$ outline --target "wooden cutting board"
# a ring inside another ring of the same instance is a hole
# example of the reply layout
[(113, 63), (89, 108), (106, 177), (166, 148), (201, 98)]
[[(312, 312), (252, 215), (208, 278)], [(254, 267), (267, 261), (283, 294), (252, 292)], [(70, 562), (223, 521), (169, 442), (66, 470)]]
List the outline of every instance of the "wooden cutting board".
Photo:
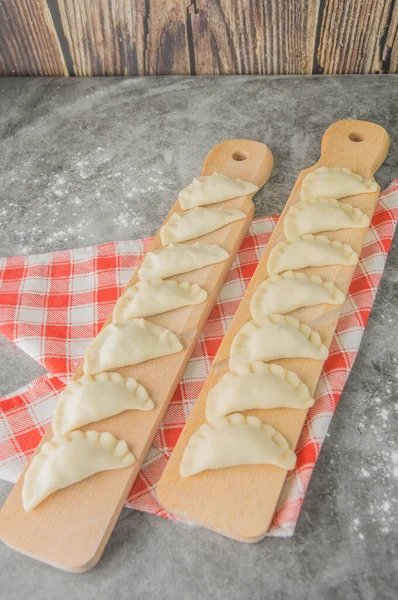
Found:
[[(219, 244), (230, 253), (227, 261), (174, 277), (178, 281), (187, 281), (201, 285), (208, 293), (208, 300), (203, 304), (185, 307), (149, 318), (151, 322), (167, 327), (178, 335), (184, 347), (182, 352), (118, 370), (122, 375), (133, 377), (145, 387), (155, 404), (155, 409), (149, 412), (129, 411), (83, 428), (110, 432), (120, 439), (125, 439), (137, 459), (135, 464), (128, 468), (100, 473), (52, 495), (31, 512), (24, 512), (21, 499), (24, 473), (15, 485), (0, 513), (0, 537), (8, 545), (18, 551), (59, 568), (70, 571), (86, 571), (97, 563), (100, 557), (167, 408), (238, 250), (252, 220), (254, 211), (252, 196), (243, 196), (216, 205), (241, 209), (248, 217), (202, 237), (200, 241)], [(218, 145), (208, 154), (204, 163), (202, 175), (210, 175), (216, 171), (232, 177), (248, 180), (261, 188), (269, 179), (273, 164), (272, 153), (264, 144), (246, 140), (229, 140)], [(162, 247), (159, 232), (149, 248), (153, 251)], [(166, 222), (175, 211), (182, 211), (178, 200), (167, 217)], [(137, 271), (126, 286), (133, 286), (138, 280)], [(72, 379), (78, 379), (83, 373), (82, 364)], [(42, 441), (52, 437), (51, 427)]]
[[(283, 225), (284, 217), (289, 207), (298, 201), (302, 180), (306, 174), (320, 166), (337, 167), (347, 167), (366, 178), (372, 177), (386, 157), (389, 146), (389, 137), (385, 130), (378, 125), (363, 121), (346, 120), (335, 123), (328, 128), (322, 139), (321, 157), (317, 164), (301, 172), (287, 202), (283, 212), (213, 363), (210, 373), (168, 463), (157, 488), (158, 499), (166, 509), (185, 519), (237, 540), (247, 542), (261, 541), (269, 529), (286, 476), (286, 471), (270, 465), (239, 466), (206, 472), (184, 479), (180, 477), (179, 468), (183, 452), (191, 435), (205, 422), (205, 406), (209, 391), (228, 370), (228, 361), (232, 340), (244, 324), (251, 319), (250, 304), (253, 293), (262, 281), (268, 277), (267, 264), (269, 253), (276, 244), (285, 238)], [(307, 410), (282, 409), (246, 411), (246, 415), (255, 415), (281, 432), (288, 440), (292, 448), (296, 447), (306, 416)], [(296, 310), (290, 314), (318, 331), (324, 344), (330, 345), (340, 313), (340, 307), (329, 305), (319, 305), (314, 307)], [(285, 359), (274, 362), (295, 372), (309, 388), (313, 395), (323, 366), (323, 362), (310, 359)], [(315, 274), (333, 282), (346, 294), (356, 267), (332, 266), (319, 268), (307, 268), (302, 271), (309, 275)], [(367, 231), (363, 229), (352, 229), (326, 233), (327, 237), (351, 244), (356, 251), (360, 253)], [(379, 192), (346, 198), (342, 201), (359, 207), (371, 217), (377, 202)]]

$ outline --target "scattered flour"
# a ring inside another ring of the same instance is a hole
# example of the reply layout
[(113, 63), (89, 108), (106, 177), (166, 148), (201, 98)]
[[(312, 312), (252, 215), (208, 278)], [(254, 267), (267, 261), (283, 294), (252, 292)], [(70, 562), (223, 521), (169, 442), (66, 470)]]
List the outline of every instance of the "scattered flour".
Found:
[(362, 484), (368, 492), (361, 502), (361, 521), (356, 515), (351, 524), (353, 531), (357, 533), (360, 539), (364, 539), (363, 527), (369, 528), (371, 524), (383, 536), (397, 530), (398, 524), (398, 447), (395, 434), (397, 417), (396, 410), (397, 403), (392, 401), (392, 390), (396, 387), (395, 375), (390, 376), (390, 369), (387, 382), (384, 372), (381, 377), (379, 389), (384, 388), (383, 396), (376, 395), (372, 398), (369, 409), (363, 413), (358, 423), (358, 431), (363, 435), (372, 435), (377, 443), (377, 450), (364, 456), (366, 463), (359, 465), (358, 474), (359, 479), (372, 480), (372, 484)]
[(398, 478), (398, 452), (394, 451), (392, 454), (393, 472), (394, 477)]
[(89, 172), (88, 165), (89, 165), (88, 161), (78, 161), (77, 163), (76, 161), (76, 166), (79, 172), (80, 177), (83, 179), (88, 179), (90, 175), (90, 170)]
[(387, 534), (391, 531), (390, 530), (387, 526), (383, 526), (385, 527), (382, 527), (381, 531), (383, 534)]
[[(45, 160), (42, 156), (37, 158), (35, 176), (25, 181), (19, 177), (17, 172), (11, 172), (9, 180), (13, 186), (22, 184), (24, 194), (33, 201), (22, 204), (12, 200), (0, 209), (0, 228), (19, 242), (15, 247), (14, 254), (29, 254), (92, 244), (99, 239), (98, 230), (109, 231), (109, 235), (115, 239), (135, 237), (137, 228), (144, 222), (144, 217), (138, 214), (145, 201), (145, 194), (157, 196), (162, 192), (162, 199), (174, 201), (177, 194), (175, 183), (164, 178), (163, 170), (151, 167), (129, 166), (115, 170), (109, 164), (113, 157), (104, 147), (98, 146), (89, 156), (84, 157), (80, 151), (69, 157), (59, 172), (48, 175), (45, 168), (40, 165)], [(93, 210), (97, 205), (101, 220), (93, 217)], [(167, 197), (163, 195), (167, 189)]]
[(386, 512), (389, 512), (391, 507), (391, 503), (387, 500), (385, 501), (384, 501), (382, 505), (382, 509)]

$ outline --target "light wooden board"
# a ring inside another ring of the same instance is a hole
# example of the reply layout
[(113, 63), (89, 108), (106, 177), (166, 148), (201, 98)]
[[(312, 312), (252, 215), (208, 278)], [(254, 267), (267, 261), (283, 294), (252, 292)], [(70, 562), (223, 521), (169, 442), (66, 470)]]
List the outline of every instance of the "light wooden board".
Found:
[[(120, 439), (125, 439), (137, 459), (135, 464), (129, 468), (101, 473), (52, 495), (29, 514), (22, 507), (21, 497), (23, 473), (0, 512), (0, 537), (6, 544), (23, 553), (60, 568), (71, 571), (84, 571), (94, 566), (99, 559), (151, 443), (220, 290), (252, 219), (254, 208), (251, 196), (242, 196), (216, 205), (238, 208), (246, 212), (248, 217), (198, 239), (205, 242), (218, 243), (230, 253), (228, 261), (174, 277), (178, 281), (184, 280), (201, 285), (208, 293), (208, 302), (195, 306), (185, 307), (147, 319), (177, 333), (184, 347), (180, 353), (117, 370), (123, 375), (135, 377), (146, 389), (155, 403), (155, 410), (147, 412), (130, 411), (83, 428), (110, 432)], [(271, 174), (273, 161), (272, 154), (263, 143), (244, 140), (229, 140), (218, 145), (207, 155), (202, 174), (209, 175), (216, 171), (253, 182), (261, 189)], [(154, 250), (163, 247), (158, 233), (149, 249)], [(181, 208), (177, 200), (166, 219)], [(126, 287), (133, 286), (139, 279), (135, 273)], [(75, 374), (74, 380), (83, 374), (82, 365)], [(43, 441), (53, 436), (49, 429)]]
[[(383, 161), (388, 151), (389, 139), (385, 130), (378, 125), (362, 121), (347, 120), (332, 124), (323, 136), (321, 158), (316, 165), (300, 173), (280, 219), (255, 272), (236, 314), (214, 360), (210, 373), (169, 461), (157, 488), (158, 499), (165, 508), (183, 518), (201, 525), (239, 541), (254, 542), (263, 538), (268, 531), (287, 472), (271, 465), (240, 466), (205, 472), (185, 479), (180, 477), (179, 468), (183, 452), (191, 435), (205, 422), (205, 408), (208, 392), (228, 370), (228, 360), (232, 341), (242, 326), (251, 319), (250, 304), (253, 293), (261, 282), (268, 277), (267, 262), (270, 251), (277, 243), (285, 238), (283, 228), (284, 216), (289, 207), (298, 201), (302, 180), (307, 173), (320, 166), (330, 166), (347, 167), (367, 178), (371, 177)], [(308, 411), (289, 409), (268, 410), (252, 410), (245, 413), (255, 415), (281, 432), (288, 440), (292, 448), (296, 446)], [(340, 307), (328, 305), (319, 305), (314, 307), (297, 310), (290, 314), (318, 331), (324, 343), (329, 346), (339, 317)], [(313, 394), (323, 366), (323, 362), (310, 359), (283, 359), (275, 362), (297, 373)], [(308, 268), (302, 271), (310, 275), (316, 274), (335, 283), (344, 293), (348, 291), (355, 267), (332, 266), (319, 268)], [(342, 231), (325, 233), (332, 239), (337, 239), (350, 244), (360, 253), (367, 230), (351, 229)], [(378, 196), (377, 192), (348, 198), (343, 201), (359, 207), (369, 216), (373, 214)]]

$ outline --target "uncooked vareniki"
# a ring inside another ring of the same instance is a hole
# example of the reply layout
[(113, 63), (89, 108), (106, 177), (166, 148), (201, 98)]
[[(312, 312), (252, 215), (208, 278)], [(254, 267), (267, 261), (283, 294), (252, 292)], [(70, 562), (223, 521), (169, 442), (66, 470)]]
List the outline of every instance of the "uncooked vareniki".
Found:
[(221, 262), (227, 259), (229, 255), (227, 251), (218, 245), (197, 242), (193, 244), (183, 245), (179, 245), (170, 244), (165, 248), (152, 252), (148, 252), (138, 272), (140, 279), (154, 279), (158, 278), (162, 279), (182, 273), (189, 272), (203, 267)]
[(271, 464), (286, 470), (294, 469), (296, 461), (296, 455), (289, 447), (287, 440), (271, 426), (264, 424), (256, 417), (245, 417), (240, 414), (234, 414), (227, 417), (220, 417), (215, 425), (204, 424), (192, 435), (184, 451), (180, 467), (180, 473), (183, 478), (195, 475), (203, 471), (218, 469), (240, 465)]
[(353, 173), (347, 168), (337, 168), (321, 167), (311, 172), (304, 177), (301, 190), (301, 199), (306, 200), (327, 197), (338, 199), (354, 195), (376, 192), (378, 188), (377, 183), (371, 179), (365, 179), (358, 174)]
[(333, 231), (341, 229), (355, 228), (355, 229), (368, 227), (370, 222), (369, 217), (359, 209), (347, 204), (342, 203), (332, 198), (318, 198), (305, 201), (300, 201), (296, 204), (290, 207), (284, 221), (284, 229), (287, 240), (288, 239), (302, 235), (327, 231)]
[(265, 409), (280, 408), (307, 409), (313, 405), (314, 401), (309, 392), (308, 388), (295, 373), (275, 364), (268, 364), (258, 361), (245, 365), (238, 365), (234, 372), (227, 372), (209, 392), (206, 405), (206, 420), (211, 423), (217, 422), (218, 418), (236, 412), (242, 412), (252, 409)]
[(231, 370), (235, 370), (239, 365), (250, 363), (254, 361), (271, 361), (284, 358), (309, 358), (319, 360), (325, 360), (328, 355), (328, 349), (322, 343), (318, 333), (296, 319), (288, 316), (274, 314), (264, 319), (260, 324), (254, 321), (247, 322), (240, 330), (233, 340), (231, 347), (229, 364)]
[(103, 328), (86, 350), (84, 364), (84, 375), (93, 375), (111, 369), (137, 364), (155, 358), (172, 354), (181, 351), (183, 347), (175, 334), (170, 330), (141, 319), (134, 319), (129, 321), (118, 324), (111, 323)]
[(255, 193), (259, 188), (253, 183), (240, 179), (235, 179), (216, 172), (209, 176), (201, 176), (193, 180), (191, 184), (182, 190), (179, 194), (178, 199), (183, 210), (187, 210), (199, 206), (213, 204), (229, 199)]
[(246, 218), (247, 214), (240, 210), (231, 208), (196, 208), (184, 214), (175, 212), (160, 230), (160, 235), (163, 245), (175, 242), (182, 242), (199, 237), (219, 229), (232, 222)]
[(133, 318), (146, 317), (158, 314), (179, 308), (185, 306), (199, 304), (203, 302), (207, 299), (207, 292), (198, 285), (185, 282), (179, 282), (172, 280), (165, 280), (158, 279), (154, 280), (144, 280), (140, 281), (133, 286), (127, 289), (117, 302), (113, 312), (113, 323), (123, 322)]
[(349, 244), (344, 244), (337, 240), (332, 241), (326, 236), (308, 234), (286, 241), (279, 242), (271, 251), (268, 259), (267, 268), (269, 275), (276, 274), (284, 271), (302, 269), (308, 267), (317, 267), (335, 265), (355, 265), (358, 261), (358, 255)]
[(118, 440), (110, 433), (106, 432), (100, 433), (96, 431), (74, 431), (64, 436), (60, 436), (42, 445), (38, 453), (32, 460), (25, 474), (22, 495), (24, 510), (29, 511), (33, 509), (51, 494), (59, 490), (81, 481), (100, 471), (110, 470), (123, 468), (133, 464), (135, 459), (124, 440)]
[(288, 271), (280, 275), (272, 275), (260, 284), (253, 295), (251, 302), (251, 312), (254, 319), (259, 322), (265, 317), (275, 313), (285, 314), (302, 307), (312, 306), (325, 303), (335, 305), (343, 304), (345, 298), (343, 293), (330, 281), (326, 282), (320, 277), (315, 275), (309, 276), (299, 272)]
[(70, 382), (60, 395), (55, 410), (52, 423), (52, 428), (54, 435), (62, 435), (91, 423), (119, 414), (127, 410), (133, 410), (148, 411), (154, 408), (154, 404), (144, 387), (133, 378), (126, 378), (118, 373), (101, 373), (94, 376), (83, 376), (76, 380)]

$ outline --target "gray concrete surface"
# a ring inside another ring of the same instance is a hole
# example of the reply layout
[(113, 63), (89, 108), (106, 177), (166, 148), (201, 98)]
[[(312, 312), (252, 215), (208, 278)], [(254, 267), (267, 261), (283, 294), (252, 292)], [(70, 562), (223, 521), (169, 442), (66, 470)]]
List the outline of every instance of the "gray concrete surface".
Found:
[[(376, 177), (383, 188), (398, 175), (397, 158), (398, 128), (397, 78), (393, 76), (262, 78), (252, 77), (53, 80), (0, 79), (0, 256), (39, 252), (151, 235), (157, 230), (177, 193), (200, 170), (204, 157), (214, 144), (226, 138), (241, 137), (264, 141), (274, 152), (275, 168), (269, 183), (256, 198), (256, 216), (280, 212), (299, 171), (317, 161), (322, 133), (333, 121), (349, 117), (375, 121), (388, 129), (392, 140), (391, 151)], [(137, 598), (240, 600), (244, 599), (301, 600), (394, 599), (398, 597), (397, 554), (398, 447), (397, 443), (398, 401), (397, 297), (398, 253), (395, 241), (355, 365), (335, 415), (317, 465), (294, 538), (286, 540), (270, 539), (248, 547), (198, 528), (130, 511), (123, 512), (98, 567), (85, 575), (66, 574), (21, 556), (0, 544), (0, 597), (9, 600)], [(43, 371), (7, 340), (1, 339), (0, 392), (10, 393)], [(11, 486), (1, 481), (0, 497), (5, 498)]]

